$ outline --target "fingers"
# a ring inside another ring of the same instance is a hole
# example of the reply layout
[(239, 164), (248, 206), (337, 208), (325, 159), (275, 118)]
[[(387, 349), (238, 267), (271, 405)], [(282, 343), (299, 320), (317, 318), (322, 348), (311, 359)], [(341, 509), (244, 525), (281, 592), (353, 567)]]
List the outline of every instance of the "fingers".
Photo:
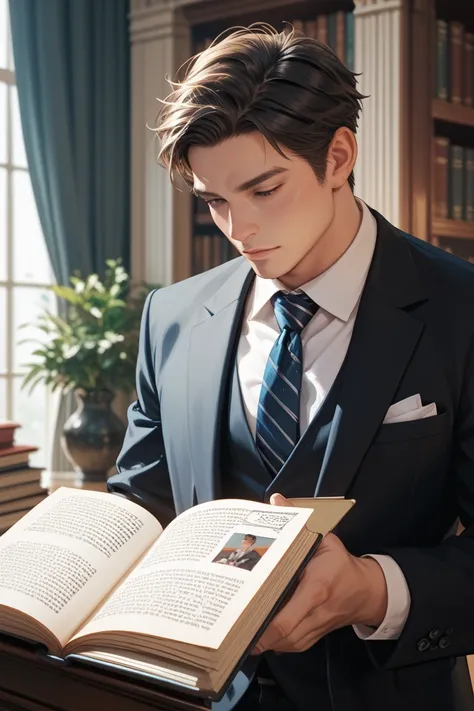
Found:
[[(318, 612), (317, 608), (324, 604), (328, 597), (329, 591), (328, 585), (323, 581), (314, 581), (305, 572), (292, 597), (274, 618), (258, 642), (258, 653), (269, 650), (279, 650), (284, 651), (281, 645), (289, 642), (290, 646), (309, 634), (311, 630), (311, 626), (316, 624), (315, 616)], [(324, 616), (320, 623), (324, 625), (326, 621)], [(317, 616), (324, 615), (324, 611)], [(316, 628), (320, 627), (319, 621)]]
[(328, 630), (321, 628), (313, 628), (306, 634), (304, 634), (300, 637), (296, 637), (296, 629), (294, 638), (283, 641), (272, 650), (276, 653), (298, 653), (306, 651), (327, 634)]
[(270, 503), (273, 505), (278, 506), (286, 506), (291, 507), (294, 505), (286, 499), (283, 495), (279, 493), (276, 493), (271, 495), (270, 499)]
[(280, 626), (280, 632), (282, 636), (279, 640), (274, 642), (270, 647), (265, 647), (265, 641), (263, 637), (259, 642), (255, 650), (257, 654), (261, 653), (270, 649), (274, 652), (281, 653), (295, 653), (305, 651), (313, 645), (330, 631), (330, 625), (328, 620), (324, 614), (319, 614), (318, 611), (314, 611), (306, 618), (294, 629), (289, 634), (285, 635), (285, 630)]

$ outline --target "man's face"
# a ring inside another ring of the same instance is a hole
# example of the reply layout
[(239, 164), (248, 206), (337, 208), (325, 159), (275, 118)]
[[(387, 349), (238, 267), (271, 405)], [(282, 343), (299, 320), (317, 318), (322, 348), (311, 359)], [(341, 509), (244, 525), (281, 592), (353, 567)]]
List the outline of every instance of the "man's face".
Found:
[(253, 545), (253, 541), (252, 539), (244, 538), (242, 542), (241, 547), (243, 550), (247, 550), (249, 548)]
[[(318, 261), (318, 251), (324, 250), (324, 235), (331, 223), (334, 215), (333, 191), (328, 179), (321, 185), (309, 164), (282, 146), (287, 158), (280, 155), (259, 132), (229, 138), (214, 147), (193, 146), (189, 152), (189, 160), (194, 176), (194, 190), (206, 200), (215, 223), (261, 277), (274, 279), (290, 275), (286, 282), (291, 282), (291, 275), (303, 261)], [(257, 184), (245, 186), (250, 181), (268, 172), (273, 173)]]

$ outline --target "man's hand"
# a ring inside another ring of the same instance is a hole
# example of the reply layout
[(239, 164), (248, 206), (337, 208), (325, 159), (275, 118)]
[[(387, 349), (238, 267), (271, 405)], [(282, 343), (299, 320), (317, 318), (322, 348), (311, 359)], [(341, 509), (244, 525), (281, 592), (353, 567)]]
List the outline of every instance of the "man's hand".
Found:
[[(337, 536), (328, 533), (323, 540), (316, 554), (306, 567), (295, 591), (287, 603), (274, 618), (254, 648), (253, 655), (269, 650), (280, 652), (301, 652), (306, 650), (331, 631), (351, 624), (363, 624), (378, 627), (384, 619), (387, 605), (387, 592), (384, 574), (378, 563), (372, 558), (357, 558), (349, 553)], [(291, 505), (280, 493), (271, 497), (271, 503), (278, 506)]]

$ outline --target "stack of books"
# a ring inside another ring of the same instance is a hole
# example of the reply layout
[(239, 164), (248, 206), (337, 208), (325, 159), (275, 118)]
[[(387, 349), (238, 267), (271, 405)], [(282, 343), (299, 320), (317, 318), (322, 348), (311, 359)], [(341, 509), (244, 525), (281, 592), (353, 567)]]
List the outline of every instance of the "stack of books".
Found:
[(47, 491), (41, 487), (41, 480), (42, 468), (29, 466), (29, 458), (32, 452), (37, 451), (37, 447), (28, 445), (14, 444), (15, 430), (21, 425), (13, 422), (0, 422), (0, 536), (47, 496)]

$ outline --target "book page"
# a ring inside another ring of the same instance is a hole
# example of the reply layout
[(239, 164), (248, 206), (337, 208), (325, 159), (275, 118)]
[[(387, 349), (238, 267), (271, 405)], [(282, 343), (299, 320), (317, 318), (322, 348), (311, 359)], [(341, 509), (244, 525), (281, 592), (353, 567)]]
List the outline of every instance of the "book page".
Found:
[(91, 620), (79, 631), (75, 638), (101, 631), (131, 631), (213, 648), (218, 647), (242, 612), (285, 553), (312, 514), (312, 509), (281, 507), (240, 500), (222, 500), (197, 506), (182, 514), (170, 524), (133, 572), (95, 613)]
[(29, 614), (49, 629), (63, 645), (131, 567), (159, 536), (163, 529), (151, 514), (137, 504), (111, 494), (63, 487), (57, 490), (27, 514), (0, 538), (0, 604), (15, 608)]

